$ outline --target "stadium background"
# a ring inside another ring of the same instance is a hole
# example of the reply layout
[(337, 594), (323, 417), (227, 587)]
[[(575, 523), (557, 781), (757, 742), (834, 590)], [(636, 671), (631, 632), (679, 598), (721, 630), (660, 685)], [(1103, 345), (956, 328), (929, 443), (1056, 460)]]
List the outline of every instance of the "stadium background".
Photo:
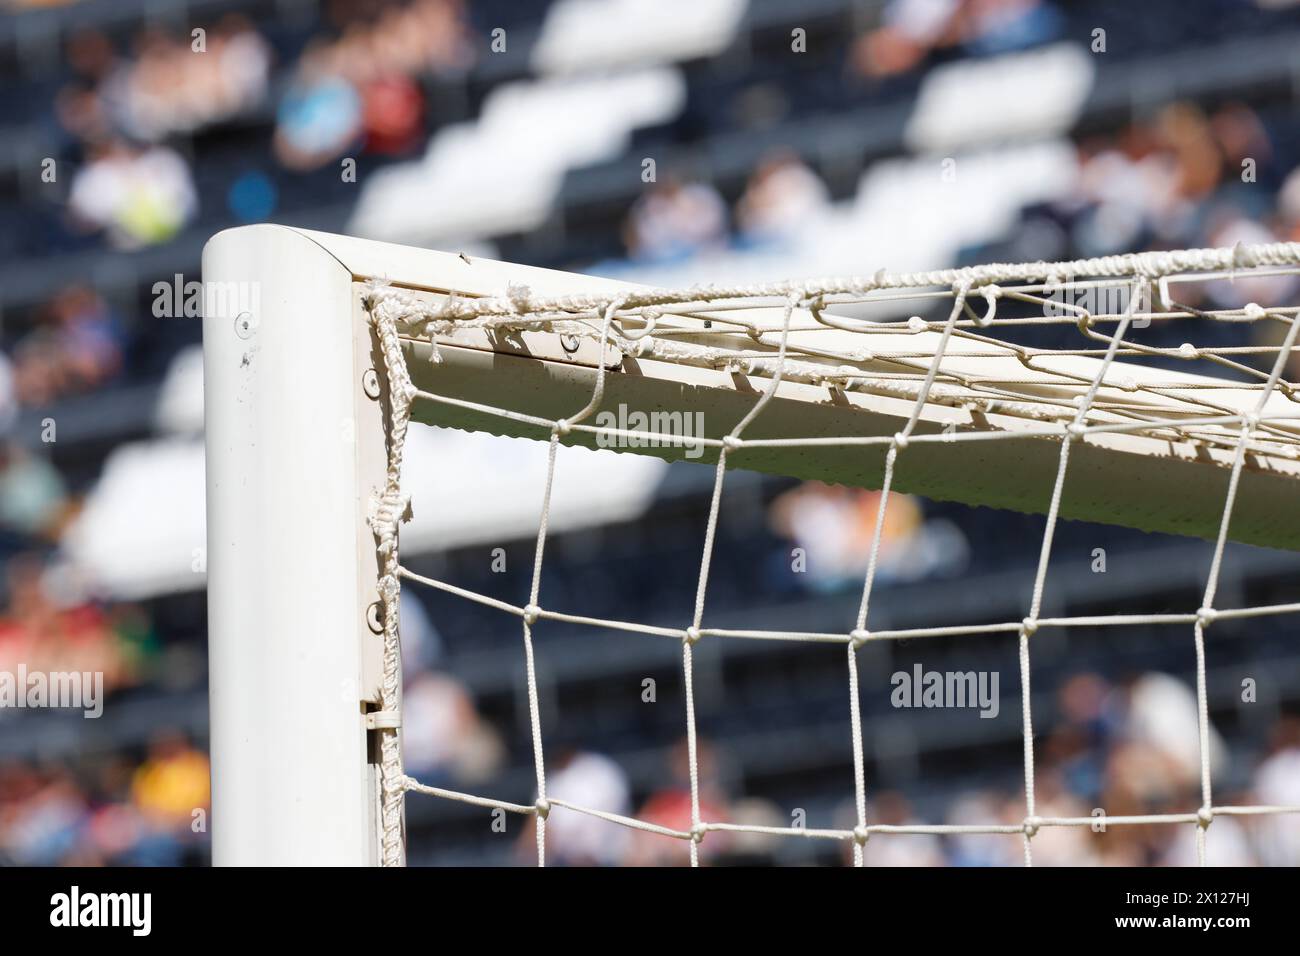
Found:
[[(805, 0), (632, 0), (332, 2), (328, 0), (7, 0), (0, 24), (0, 525), (0, 669), (102, 671), (109, 694), (100, 720), (60, 711), (0, 711), (0, 861), (13, 864), (206, 862), (206, 834), (192, 822), (207, 800), (201, 326), (170, 291), (197, 280), (205, 239), (233, 224), (272, 221), (659, 284), (902, 269), (1300, 238), (1300, 5), (1284, 0)], [(1186, 811), (1198, 805), (1191, 629), (1154, 626), (1038, 635), (1033, 652), (1040, 814)], [(1017, 822), (1023, 817), (1018, 670), (1005, 638), (872, 645), (862, 652), (868, 793), (875, 822)], [(704, 643), (695, 655), (706, 819), (830, 827), (852, 819), (852, 768), (841, 655), (820, 648)], [(690, 818), (682, 771), (681, 667), (675, 647), (551, 628), (537, 634), (551, 793), (678, 827)], [(517, 628), (436, 593), (405, 596), (408, 768), (423, 780), (530, 802), (533, 772)], [(541, 585), (556, 605), (596, 615), (680, 624), (690, 607), (711, 472), (638, 458), (613, 480), (582, 458)], [(853, 617), (875, 511), (873, 494), (740, 474), (730, 480), (710, 586), (710, 622), (834, 630)], [(1020, 618), (1027, 603), (1043, 519), (901, 498), (891, 506), (873, 621), (891, 627)], [(1300, 803), (1300, 643), (1287, 617), (1215, 627), (1210, 648), (1216, 791), (1225, 802)], [(539, 453), (511, 442), (433, 432), (425, 455), (438, 506), (464, 513), (412, 566), (522, 603), (530, 567)], [(1058, 531), (1045, 612), (1077, 614), (1196, 608), (1211, 545), (1066, 522)], [(483, 810), (412, 796), (407, 805), (411, 863), (528, 863), (529, 833), (497, 833)], [(1191, 827), (1127, 827), (1100, 836), (1070, 829), (1039, 835), (1037, 863), (1178, 864), (1194, 861)], [(683, 863), (685, 846), (558, 814), (548, 835), (553, 863)], [(890, 674), (914, 668), (999, 673), (999, 715), (892, 707)], [(1019, 862), (1017, 837), (873, 838), (868, 863), (983, 865)], [(1221, 605), (1296, 601), (1300, 555), (1229, 547)], [(1214, 822), (1210, 862), (1300, 864), (1300, 824), (1287, 818)], [(708, 841), (708, 862), (844, 863), (840, 847), (748, 837)], [(1225, 283), (1209, 294), (1240, 304), (1251, 292)]]

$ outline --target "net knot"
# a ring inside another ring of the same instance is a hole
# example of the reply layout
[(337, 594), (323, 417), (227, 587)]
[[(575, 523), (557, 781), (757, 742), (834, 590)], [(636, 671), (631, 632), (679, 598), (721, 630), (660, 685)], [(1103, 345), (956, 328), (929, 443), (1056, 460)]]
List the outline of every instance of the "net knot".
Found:
[(379, 496), (375, 496), (370, 499), (370, 520), (372, 525), (381, 534), (387, 531), (394, 531), (399, 523), (410, 520), (412, 513), (410, 495), (394, 489), (390, 490)]
[(852, 834), (854, 842), (859, 846), (864, 846), (869, 840), (870, 833), (867, 827), (863, 825), (858, 825), (853, 828)]
[(1042, 818), (1038, 816), (1027, 816), (1023, 823), (1023, 829), (1026, 836), (1031, 838), (1035, 836), (1042, 825)]
[(1262, 261), (1254, 248), (1239, 240), (1232, 247), (1233, 267), (1249, 268), (1257, 265)]
[(511, 283), (507, 285), (506, 296), (510, 301), (512, 306), (517, 313), (526, 313), (531, 311), (531, 290), (528, 285), (520, 283)]
[(551, 808), (551, 803), (545, 797), (539, 797), (536, 801), (534, 806), (537, 815), (544, 820), (548, 819)]
[(869, 640), (869, 632), (861, 628), (855, 628), (850, 634), (850, 642), (854, 650), (860, 649)]
[(901, 431), (893, 436), (892, 442), (895, 447), (899, 449), (903, 449), (907, 447), (908, 443), (908, 436)]
[(702, 822), (693, 825), (690, 830), (690, 839), (697, 846), (702, 843), (707, 832), (707, 826)]
[(1203, 806), (1198, 809), (1197, 814), (1198, 825), (1204, 829), (1208, 828), (1212, 821), (1214, 816), (1212, 808), (1208, 806)]
[(553, 431), (556, 435), (563, 436), (567, 436), (572, 431), (572, 424), (566, 419), (559, 419), (554, 423)]
[(529, 603), (523, 610), (523, 618), (526, 624), (533, 625), (539, 618), (541, 610), (538, 605)]
[(984, 316), (975, 315), (975, 324), (980, 327), (987, 327), (991, 325), (996, 317), (998, 300), (1002, 294), (1001, 288), (995, 284), (990, 284), (981, 290), (987, 306)]
[(742, 440), (736, 436), (732, 435), (727, 435), (722, 440), (724, 447), (729, 451), (733, 451), (739, 449), (742, 444)]
[(1214, 622), (1217, 617), (1218, 612), (1212, 607), (1202, 607), (1197, 610), (1196, 615), (1198, 625), (1203, 629), (1207, 627)]
[(1039, 624), (1036, 618), (1026, 617), (1021, 621), (1021, 632), (1025, 637), (1033, 636), (1038, 629)]
[(684, 631), (684, 638), (687, 644), (691, 644), (692, 645), (698, 642), (702, 636), (699, 627), (691, 626)]

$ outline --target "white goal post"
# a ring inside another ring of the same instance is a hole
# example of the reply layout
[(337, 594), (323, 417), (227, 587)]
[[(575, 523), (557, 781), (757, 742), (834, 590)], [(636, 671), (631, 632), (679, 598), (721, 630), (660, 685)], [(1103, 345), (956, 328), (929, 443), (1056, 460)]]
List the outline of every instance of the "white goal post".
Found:
[[(705, 461), (719, 467), (694, 619), (673, 632), (547, 608), (534, 589), (529, 606), (500, 608), (521, 619), (531, 679), (529, 628), (540, 617), (682, 639), (689, 702), (691, 644), (712, 637), (838, 641), (848, 648), (858, 826), (801, 835), (853, 841), (857, 863), (876, 828), (866, 811), (854, 652), (869, 640), (896, 637), (866, 626), (874, 562), (864, 585), (861, 613), (838, 634), (710, 631), (702, 619), (709, 550), (726, 466), (1048, 514), (1030, 615), (1023, 622), (912, 632), (906, 636), (1004, 631), (1019, 636), (1022, 677), (1027, 688), (1029, 639), (1039, 627), (1075, 624), (1037, 618), (1054, 522), (1065, 517), (1196, 536), (1218, 543), (1204, 602), (1175, 617), (1194, 630), (1203, 681), (1202, 632), (1218, 614), (1288, 613), (1300, 608), (1213, 610), (1214, 578), (1226, 539), (1300, 550), (1300, 408), (1285, 373), (1300, 323), (1296, 298), (1217, 307), (1200, 297), (1206, 284), (1295, 276), (1300, 244), (1123, 256), (1077, 263), (1020, 265), (672, 291), (270, 225), (222, 231), (203, 254), (213, 859), (216, 864), (389, 864), (402, 862), (402, 797), (411, 790), (497, 807), (501, 801), (431, 789), (405, 776), (399, 763), (400, 680), (394, 614), (397, 587), (417, 580), (397, 563), (396, 534), (407, 504), (398, 485), (406, 423), (435, 424), (593, 447), (618, 430), (600, 422), (602, 409), (703, 411)], [(1227, 346), (1149, 344), (1136, 330), (1172, 321), (1250, 325), (1275, 332), (1267, 343)], [(1043, 820), (1033, 812), (1031, 715), (1025, 707), (1026, 815), (1023, 827), (992, 826), (984, 832), (1022, 833), (1027, 860), (1038, 827), (1092, 822)], [(548, 803), (535, 693), (531, 698), (538, 802), (508, 809), (537, 817), (540, 860)], [(1297, 809), (1214, 807), (1205, 768), (1202, 806), (1167, 822), (1197, 825), (1201, 841), (1216, 813), (1291, 812)], [(1067, 348), (1017, 344), (1029, 326), (1075, 335)], [(684, 457), (684, 447), (668, 441), (625, 448), (670, 459)], [(688, 833), (664, 833), (697, 845), (722, 825), (700, 820)], [(549, 486), (539, 490), (542, 559)]]

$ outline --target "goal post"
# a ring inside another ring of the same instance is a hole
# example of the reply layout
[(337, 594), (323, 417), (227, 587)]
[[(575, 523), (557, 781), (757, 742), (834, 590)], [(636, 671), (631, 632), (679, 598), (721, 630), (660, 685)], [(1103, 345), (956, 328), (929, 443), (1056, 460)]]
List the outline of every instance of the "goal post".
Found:
[(363, 400), (361, 376), (369, 364), (369, 332), (355, 319), (350, 305), (354, 276), (324, 245), (299, 232), (272, 226), (253, 226), (219, 233), (204, 248), (204, 343), (213, 859), (217, 865), (368, 864), (377, 861), (377, 786), (363, 713), (377, 698), (379, 640), (366, 625), (377, 577), (374, 548), (365, 544), (366, 498), (382, 481), (385, 462), (379, 405)]
[[(1035, 593), (1040, 598), (1053, 521), (1067, 517), (1205, 538), (1300, 549), (1300, 413), (1282, 371), (1296, 339), (1297, 306), (1273, 301), (1212, 309), (1183, 305), (1188, 284), (1295, 273), (1300, 247), (1287, 245), (956, 270), (672, 291), (264, 224), (228, 230), (210, 240), (203, 258), (214, 863), (400, 863), (402, 793), (422, 788), (400, 771), (400, 693), (393, 609), (398, 582), (413, 578), (396, 562), (397, 531), (406, 503), (398, 484), (406, 425), (432, 424), (680, 459), (688, 455), (681, 435), (641, 442), (616, 411), (702, 413), (698, 461), (1050, 516)], [(1178, 318), (1263, 324), (1278, 332), (1275, 344), (1241, 349), (1146, 344), (1133, 330)], [(548, 805), (535, 694), (531, 714), (539, 793), (537, 806), (510, 808), (539, 817), (539, 860)], [(1024, 325), (1075, 327), (1078, 344), (1063, 349), (1020, 344)], [(683, 630), (688, 685), (690, 645), (710, 632), (699, 621), (708, 565), (707, 535), (696, 620)], [(522, 618), (531, 681), (530, 627), (540, 615), (535, 581), (529, 607), (502, 609)], [(867, 575), (860, 622), (839, 636), (852, 654), (866, 640)], [(859, 831), (835, 836), (855, 840), (857, 861), (869, 827), (859, 799)], [(709, 827), (699, 820), (687, 836), (694, 850)], [(1032, 779), (1032, 740), (1026, 711), (1026, 758)], [(860, 752), (854, 664), (854, 748)], [(493, 807), (488, 798), (436, 793)]]

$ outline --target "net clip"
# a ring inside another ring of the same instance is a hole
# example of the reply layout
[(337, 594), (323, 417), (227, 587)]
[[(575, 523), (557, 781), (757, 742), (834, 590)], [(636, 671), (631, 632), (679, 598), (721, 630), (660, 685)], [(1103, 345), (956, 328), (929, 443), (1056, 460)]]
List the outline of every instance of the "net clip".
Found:
[(366, 730), (391, 729), (398, 729), (401, 725), (401, 717), (400, 712), (381, 710), (364, 714)]

